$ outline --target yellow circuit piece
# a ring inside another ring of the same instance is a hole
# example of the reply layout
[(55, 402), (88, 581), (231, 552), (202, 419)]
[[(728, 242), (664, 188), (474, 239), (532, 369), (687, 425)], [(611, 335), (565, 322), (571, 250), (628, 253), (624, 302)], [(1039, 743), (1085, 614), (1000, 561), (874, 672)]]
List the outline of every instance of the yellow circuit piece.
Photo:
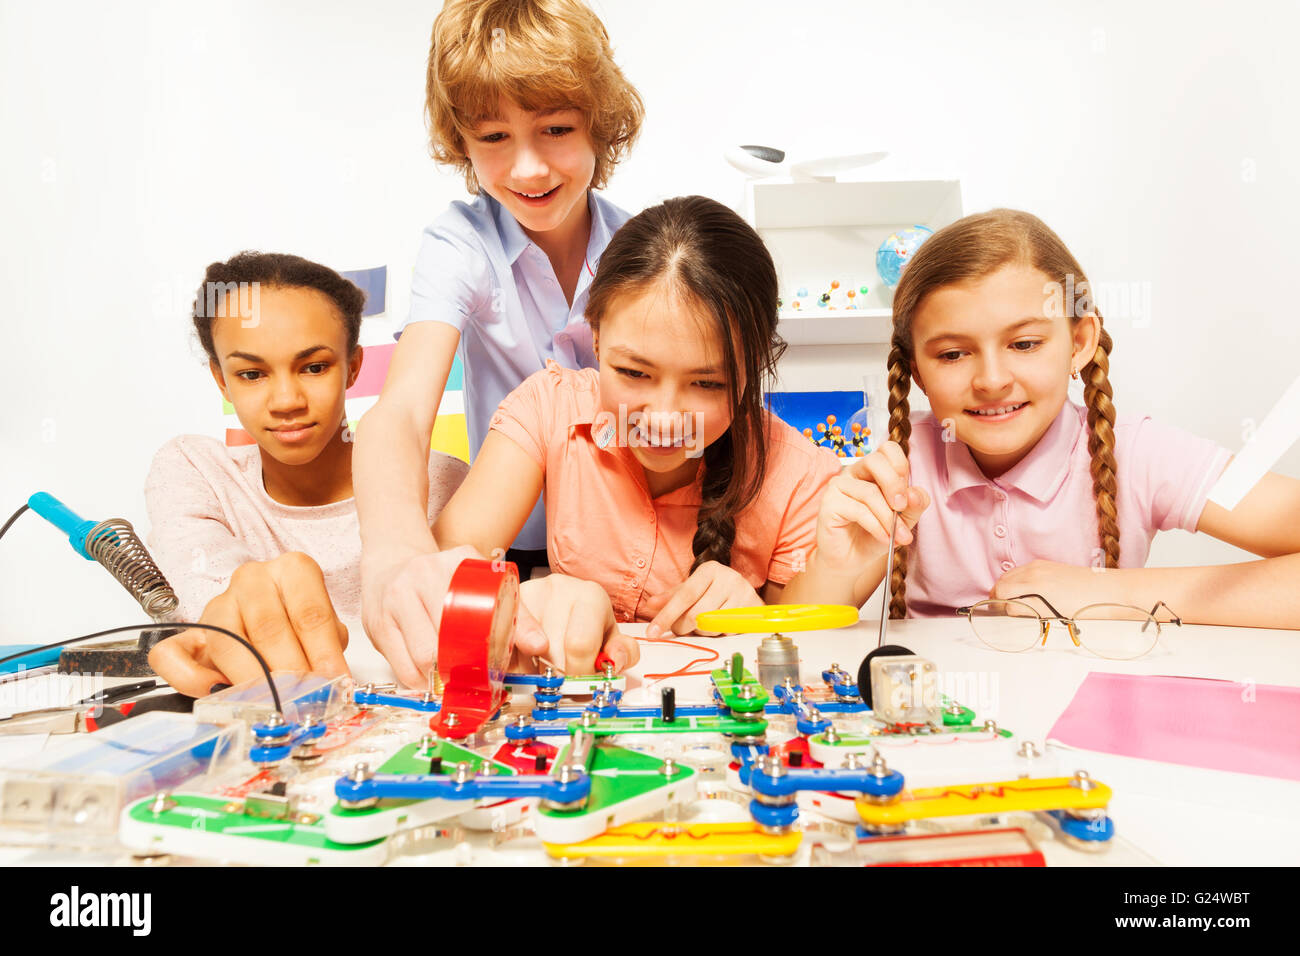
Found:
[(1073, 810), (1105, 809), (1111, 797), (1111, 788), (1093, 779), (1091, 789), (1085, 790), (1072, 785), (1072, 777), (1029, 779), (904, 790), (896, 802), (885, 804), (872, 803), (860, 795), (856, 801), (858, 813), (864, 823), (878, 825), (900, 824), (912, 820), (1016, 811)]
[(803, 835), (799, 831), (777, 836), (764, 834), (754, 822), (686, 824), (677, 824), (662, 822), (637, 822), (614, 827), (594, 838), (575, 844), (544, 844), (545, 851), (554, 858), (619, 857), (650, 857), (676, 855), (741, 855), (792, 856), (798, 849)]
[(856, 624), (859, 619), (859, 609), (845, 605), (795, 604), (776, 604), (742, 608), (733, 608), (700, 613), (696, 619), (697, 627), (701, 630), (735, 634), (835, 629)]

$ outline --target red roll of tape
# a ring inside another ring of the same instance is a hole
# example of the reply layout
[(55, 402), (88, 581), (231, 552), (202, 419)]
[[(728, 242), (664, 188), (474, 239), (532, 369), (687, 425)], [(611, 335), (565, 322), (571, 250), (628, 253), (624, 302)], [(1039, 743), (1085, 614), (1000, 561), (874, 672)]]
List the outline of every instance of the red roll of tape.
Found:
[(431, 722), (432, 729), (444, 738), (461, 739), (475, 732), (501, 708), (506, 696), (503, 679), (511, 657), (519, 586), (518, 569), (512, 562), (466, 559), (458, 566), (447, 589), (439, 630), (437, 668), (443, 687), (440, 711)]

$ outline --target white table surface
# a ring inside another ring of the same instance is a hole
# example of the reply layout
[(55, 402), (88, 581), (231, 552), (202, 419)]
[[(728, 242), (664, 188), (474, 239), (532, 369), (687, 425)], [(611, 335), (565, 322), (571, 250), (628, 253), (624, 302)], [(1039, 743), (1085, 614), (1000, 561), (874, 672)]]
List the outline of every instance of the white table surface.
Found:
[[(1018, 654), (996, 652), (979, 643), (964, 620), (907, 620), (890, 622), (887, 643), (901, 644), (938, 665), (941, 690), (956, 689), (958, 698), (977, 714), (1040, 744), (1090, 671), (1209, 678), (1247, 683), (1300, 686), (1300, 632), (1200, 626), (1164, 627), (1160, 645), (1149, 656), (1133, 662), (1104, 661), (1076, 648), (1054, 627), (1046, 647)], [(1072, 769), (1084, 768), (1114, 789), (1109, 811), (1119, 835), (1141, 853), (1165, 865), (1296, 865), (1300, 858), (1300, 782), (1076, 751)], [(803, 682), (816, 687), (822, 670), (834, 662), (855, 675), (863, 656), (877, 645), (878, 623), (865, 621), (839, 630), (789, 633), (799, 649)], [(685, 647), (642, 641), (642, 658), (629, 673), (627, 702), (657, 702), (662, 686), (675, 686), (679, 703), (707, 702), (710, 683), (705, 675), (650, 682), (644, 674), (674, 671), (701, 654)], [(742, 652), (751, 671), (756, 672), (755, 654), (761, 635), (714, 638), (691, 637), (683, 639), (719, 652), (719, 663), (696, 666), (696, 671), (724, 665), (735, 651)], [(106, 862), (61, 851), (0, 848), (0, 864)], [(0, 738), (0, 758), (60, 745), (59, 738)], [(643, 636), (645, 625), (623, 625), (624, 633)]]
[[(1074, 647), (1060, 625), (1053, 626), (1046, 647), (1015, 654), (994, 651), (978, 641), (965, 620), (912, 619), (890, 622), (886, 643), (900, 644), (933, 661), (939, 669), (941, 691), (950, 680), (956, 688), (974, 688), (957, 696), (981, 719), (992, 718), (1018, 735), (1040, 744), (1090, 672), (1211, 678), (1246, 683), (1300, 686), (1300, 632), (1261, 629), (1200, 626), (1164, 627), (1156, 650), (1136, 662), (1102, 660)], [(1300, 782), (1077, 751), (1074, 769), (1084, 768), (1115, 791), (1109, 810), (1119, 835), (1162, 865), (1300, 865)], [(803, 681), (812, 686), (820, 682), (820, 671), (834, 662), (855, 675), (864, 655), (877, 645), (879, 621), (863, 621), (849, 628), (788, 634), (799, 648)], [(642, 643), (642, 660), (631, 674), (669, 671), (689, 661), (693, 652), (685, 648)], [(724, 661), (739, 649), (752, 671), (759, 635), (686, 639), (719, 650)], [(678, 701), (705, 698), (707, 678), (675, 679)], [(623, 627), (627, 633), (641, 634), (644, 628)], [(657, 698), (658, 687), (640, 692)]]

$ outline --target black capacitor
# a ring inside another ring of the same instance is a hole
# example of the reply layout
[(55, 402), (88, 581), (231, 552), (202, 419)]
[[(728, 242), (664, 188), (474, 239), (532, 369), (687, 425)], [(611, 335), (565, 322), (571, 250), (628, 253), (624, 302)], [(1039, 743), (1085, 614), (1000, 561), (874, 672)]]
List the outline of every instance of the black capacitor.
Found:
[(792, 751), (788, 753), (788, 764), (792, 767), (802, 767), (804, 755), (802, 751)]
[(539, 773), (542, 773), (546, 771), (547, 757), (543, 754), (539, 754), (535, 756), (534, 763), (534, 770)]
[(675, 719), (675, 688), (669, 687), (664, 687), (661, 693), (661, 700), (662, 720), (666, 723), (672, 723)]
[(430, 765), (429, 774), (434, 775), (442, 773), (442, 757), (436, 756), (430, 759)]

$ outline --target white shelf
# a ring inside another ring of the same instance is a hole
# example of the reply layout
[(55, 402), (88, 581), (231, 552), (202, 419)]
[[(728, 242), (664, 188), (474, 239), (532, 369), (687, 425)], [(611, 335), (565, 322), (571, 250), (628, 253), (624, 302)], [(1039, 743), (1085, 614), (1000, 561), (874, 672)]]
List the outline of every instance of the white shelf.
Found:
[[(881, 243), (895, 231), (917, 224), (937, 230), (962, 217), (961, 186), (959, 180), (895, 180), (887, 181), (751, 182), (747, 196), (747, 213), (772, 255), (779, 275), (779, 293), (787, 305), (779, 316), (779, 330), (791, 346), (888, 344), (891, 336), (892, 290), (885, 286), (875, 270), (875, 255)], [(818, 307), (816, 297), (830, 288), (835, 281), (845, 290), (868, 286), (867, 294), (859, 293), (854, 302), (866, 308), (829, 310)], [(812, 297), (798, 311), (788, 307), (798, 288), (806, 288)]]
[[(759, 231), (813, 227), (888, 227), (885, 235), (900, 225), (926, 224), (936, 229), (962, 217), (960, 181), (954, 180), (903, 180), (905, 181), (756, 183), (753, 187), (752, 223)], [(874, 248), (869, 251), (874, 262)]]
[(888, 344), (892, 331), (892, 310), (884, 308), (845, 310), (828, 310), (814, 306), (810, 309), (784, 310), (779, 315), (778, 330), (783, 339), (792, 346), (840, 344)]

